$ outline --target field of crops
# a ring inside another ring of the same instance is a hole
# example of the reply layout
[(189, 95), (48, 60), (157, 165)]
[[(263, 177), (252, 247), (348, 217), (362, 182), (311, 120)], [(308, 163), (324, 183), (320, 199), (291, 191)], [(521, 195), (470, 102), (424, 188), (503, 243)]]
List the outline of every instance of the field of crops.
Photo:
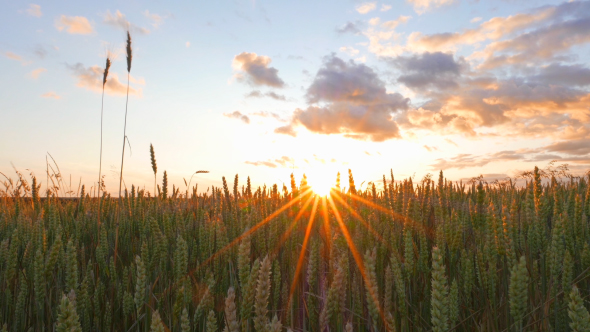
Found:
[(392, 174), (362, 190), (356, 190), (352, 174), (335, 180), (335, 187), (328, 198), (313, 194), (304, 178), (298, 185), (292, 177), (290, 187), (251, 188), (249, 179), (243, 186), (236, 175), (232, 189), (223, 178), (223, 187), (197, 193), (196, 187), (185, 193), (163, 184), (157, 199), (131, 186), (122, 199), (103, 195), (99, 212), (98, 199), (84, 193), (83, 186), (75, 200), (40, 196), (37, 181), (7, 183), (0, 205), (0, 325), (4, 331), (226, 331), (231, 332), (330, 331), (590, 331), (588, 309), (590, 254), (590, 186), (585, 178), (557, 178), (535, 169), (520, 186), (510, 182), (490, 184), (475, 180), (468, 184), (451, 182), (442, 177), (395, 181)]

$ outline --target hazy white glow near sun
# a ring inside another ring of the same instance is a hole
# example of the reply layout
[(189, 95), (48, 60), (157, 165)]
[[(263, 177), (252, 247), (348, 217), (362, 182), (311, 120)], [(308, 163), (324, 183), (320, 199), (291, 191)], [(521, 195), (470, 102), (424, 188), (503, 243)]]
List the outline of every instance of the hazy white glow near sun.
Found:
[(321, 196), (329, 196), (330, 190), (334, 187), (335, 177), (329, 175), (332, 173), (322, 172), (318, 172), (320, 173), (310, 174), (307, 179), (309, 185), (313, 191), (315, 193)]

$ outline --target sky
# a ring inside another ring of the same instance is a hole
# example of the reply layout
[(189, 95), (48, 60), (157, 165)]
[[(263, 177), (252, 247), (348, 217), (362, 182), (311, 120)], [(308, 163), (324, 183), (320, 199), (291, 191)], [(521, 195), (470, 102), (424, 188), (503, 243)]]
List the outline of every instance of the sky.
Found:
[[(47, 160), (58, 165), (64, 180), (75, 190), (80, 183), (96, 188), (100, 153), (102, 77), (107, 55), (113, 60), (105, 88), (103, 122), (103, 171), (107, 192), (118, 193), (127, 87), (126, 32), (131, 33), (133, 56), (130, 73), (124, 181), (152, 192), (154, 179), (148, 147), (153, 143), (158, 167), (157, 181), (161, 184), (163, 170), (182, 193), (190, 180), (202, 191), (226, 178), (230, 186), (238, 173), (240, 187), (249, 175), (254, 185), (288, 184), (291, 172), (299, 182), (304, 173), (311, 182), (334, 182), (338, 171), (344, 175), (351, 168), (358, 187), (393, 173), (397, 180), (409, 177), (419, 179), (442, 170), (448, 179), (466, 181), (481, 174), (488, 181), (513, 177), (536, 166), (568, 164), (570, 171), (580, 175), (590, 170), (590, 1), (485, 0), (315, 1), (285, 1), (237, 0), (196, 2), (120, 1), (83, 2), (77, 1), (4, 1), (0, 13), (0, 120), (0, 173), (15, 178), (15, 169), (24, 174), (34, 173), (46, 188)], [(199, 169), (210, 172), (191, 176)]]

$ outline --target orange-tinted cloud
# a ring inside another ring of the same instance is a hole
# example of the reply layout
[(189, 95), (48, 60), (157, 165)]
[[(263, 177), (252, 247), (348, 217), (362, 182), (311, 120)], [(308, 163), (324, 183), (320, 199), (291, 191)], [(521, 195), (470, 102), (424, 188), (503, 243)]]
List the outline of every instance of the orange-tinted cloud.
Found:
[[(86, 67), (79, 63), (72, 66), (68, 66), (69, 68), (77, 79), (77, 86), (99, 93), (102, 92), (103, 74), (105, 70), (101, 67), (96, 65), (90, 67)], [(105, 93), (113, 95), (125, 95), (127, 92), (127, 84), (120, 81), (117, 73), (110, 71), (105, 87)], [(129, 87), (129, 94), (141, 95), (142, 90), (138, 88)], [(139, 81), (135, 80), (138, 84), (144, 83), (143, 80)], [(130, 79), (133, 83), (134, 80)]]
[(385, 84), (372, 69), (363, 64), (356, 63), (352, 60), (347, 62), (332, 55), (325, 58), (323, 66), (317, 73), (314, 80), (307, 90), (306, 97), (310, 105), (304, 109), (296, 109), (292, 116), (291, 124), (275, 129), (276, 133), (295, 135), (294, 127), (301, 124), (309, 131), (320, 134), (342, 134), (346, 137), (363, 140), (382, 141), (400, 137), (399, 129), (394, 117), (395, 112), (407, 109), (409, 100), (397, 93), (386, 93)]
[(272, 60), (267, 56), (258, 55), (254, 53), (243, 52), (233, 58), (233, 68), (239, 72), (234, 75), (240, 81), (245, 81), (252, 85), (259, 86), (264, 85), (277, 88), (282, 88), (285, 84), (282, 79), (279, 78), (277, 69), (269, 66)]
[(41, 95), (41, 97), (48, 98), (57, 99), (61, 99), (61, 96), (57, 95), (55, 92), (51, 91)]
[(238, 119), (247, 124), (251, 123), (250, 122), (250, 120), (248, 116), (243, 114), (239, 111), (235, 111), (231, 113), (224, 113), (223, 115), (226, 117), (231, 118)]
[(47, 69), (43, 68), (39, 68), (34, 70), (30, 73), (30, 75), (33, 79), (37, 79), (41, 73), (43, 73), (47, 71)]
[(118, 10), (113, 14), (109, 11), (106, 12), (103, 18), (103, 23), (119, 29), (123, 31), (130, 31), (131, 33), (148, 34), (150, 33), (150, 30), (136, 25), (129, 22), (124, 14), (123, 14)]
[(27, 10), (26, 11), (27, 14), (36, 17), (40, 17), (43, 15), (41, 10), (41, 6), (39, 5), (34, 4), (30, 4)]
[(64, 29), (67, 33), (74, 34), (90, 34), (94, 32), (94, 30), (91, 24), (86, 17), (79, 16), (75, 16), (69, 17), (62, 14), (55, 22), (55, 27), (60, 31), (64, 31)]

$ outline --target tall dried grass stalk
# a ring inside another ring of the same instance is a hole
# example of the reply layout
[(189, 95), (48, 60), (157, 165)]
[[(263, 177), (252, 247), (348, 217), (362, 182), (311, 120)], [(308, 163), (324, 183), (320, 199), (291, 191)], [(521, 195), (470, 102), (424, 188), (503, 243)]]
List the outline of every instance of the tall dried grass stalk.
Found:
[(103, 74), (102, 96), (101, 101), (101, 107), (100, 144), (99, 170), (98, 182), (97, 183), (98, 202), (97, 219), (97, 224), (100, 228), (100, 211), (101, 213), (100, 205), (102, 185), (102, 155), (103, 133), (103, 119), (104, 99), (104, 95), (105, 87), (108, 76), (109, 70), (111, 65), (111, 61), (108, 55), (107, 55), (105, 67)]

